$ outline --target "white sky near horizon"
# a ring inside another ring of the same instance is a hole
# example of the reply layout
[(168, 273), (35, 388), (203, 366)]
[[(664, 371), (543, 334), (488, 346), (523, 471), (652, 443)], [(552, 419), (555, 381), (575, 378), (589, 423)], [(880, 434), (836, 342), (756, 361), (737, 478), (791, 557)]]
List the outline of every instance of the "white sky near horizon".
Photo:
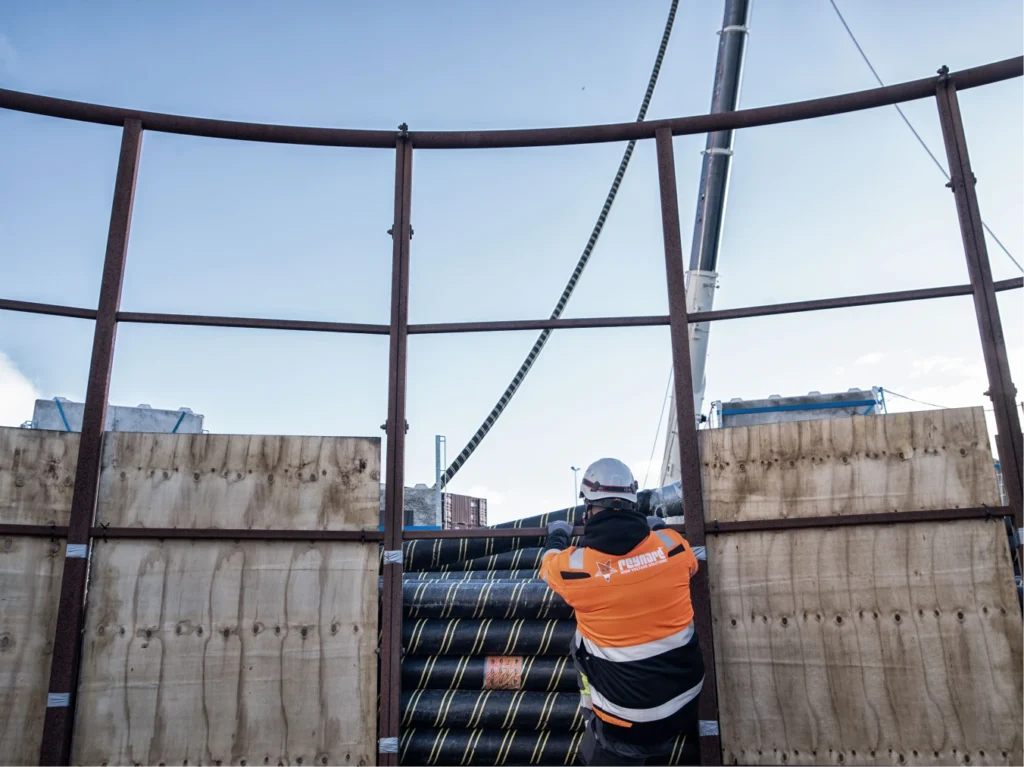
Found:
[[(173, 6), (9, 0), (0, 5), (0, 87), (143, 109), (240, 120), (367, 128), (478, 129), (620, 122), (635, 119), (669, 4), (666, 0), (470, 3), (178, 3)], [(393, 152), (278, 146), (145, 134), (122, 309), (387, 323), (389, 315)], [(739, 132), (721, 254), (718, 308), (968, 282), (956, 214), (946, 182), (891, 108)], [(617, 144), (521, 150), (419, 151), (414, 158), (411, 322), (546, 317), (576, 264), (624, 149)], [(387, 390), (387, 337), (126, 325), (119, 327), (111, 396), (114, 404), (193, 408), (214, 432), (383, 436)], [(557, 331), (504, 415), (449, 488), (488, 498), (491, 523), (563, 507), (573, 501), (572, 467), (612, 454), (628, 462), (640, 480), (657, 481), (662, 449), (656, 429), (670, 366), (667, 328)], [(711, 331), (707, 401), (881, 386), (933, 404), (991, 406), (972, 301), (966, 298), (717, 323)], [(0, 297), (92, 307), (97, 299), (120, 131), (0, 110)], [(1016, 0), (901, 2), (843, 0), (838, 3), (881, 76), (892, 83), (1020, 55), (1024, 47), (1024, 7)], [(434, 483), (434, 434), (446, 434), (453, 458), (489, 412), (533, 344), (535, 332), (411, 337), (409, 345), (407, 484)], [(826, 0), (755, 0), (740, 106), (753, 107), (869, 88), (875, 83)], [(654, 146), (639, 144), (607, 226), (565, 316), (666, 313), (667, 309)], [(92, 330), (91, 322), (0, 311), (0, 426), (29, 421), (35, 397), (84, 398)], [(983, 217), (1020, 262), (1024, 257), (1024, 93), (1016, 80), (959, 94)], [(649, 119), (708, 111), (722, 4), (682, 0)], [(684, 247), (689, 246), (704, 139), (686, 136), (675, 141)], [(1016, 290), (998, 298), (1014, 379), (1024, 376), (1024, 297)], [(906, 113), (941, 160), (944, 156), (934, 101), (906, 104)], [(996, 280), (1021, 274), (990, 239), (989, 251)], [(890, 411), (924, 407), (890, 397)]]

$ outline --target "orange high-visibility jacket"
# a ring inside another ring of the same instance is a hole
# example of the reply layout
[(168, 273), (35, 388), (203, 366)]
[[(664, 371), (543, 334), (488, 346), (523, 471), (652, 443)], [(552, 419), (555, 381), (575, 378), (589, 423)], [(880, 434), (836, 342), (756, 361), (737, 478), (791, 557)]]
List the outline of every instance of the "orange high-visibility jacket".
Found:
[(692, 549), (677, 532), (658, 529), (623, 556), (609, 555), (591, 548), (571, 547), (560, 552), (548, 552), (543, 559), (540, 575), (576, 612), (577, 630), (572, 650), (579, 671), (587, 677), (594, 713), (629, 739), (652, 739), (675, 736), (685, 707), (699, 696), (704, 676), (703, 664), (693, 627), (693, 613), (689, 584), (699, 565)]

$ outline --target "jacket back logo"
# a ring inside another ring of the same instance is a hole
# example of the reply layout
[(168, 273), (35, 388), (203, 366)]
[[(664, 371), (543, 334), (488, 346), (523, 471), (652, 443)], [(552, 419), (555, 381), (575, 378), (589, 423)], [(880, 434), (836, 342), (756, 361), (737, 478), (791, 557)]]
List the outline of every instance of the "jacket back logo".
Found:
[(603, 562), (597, 562), (598, 570), (598, 575), (602, 576), (606, 581), (610, 581), (611, 575), (618, 572), (610, 559)]
[(663, 564), (667, 561), (667, 556), (664, 548), (660, 547), (650, 552), (618, 560), (617, 564), (618, 568), (618, 572), (623, 573), (635, 572)]

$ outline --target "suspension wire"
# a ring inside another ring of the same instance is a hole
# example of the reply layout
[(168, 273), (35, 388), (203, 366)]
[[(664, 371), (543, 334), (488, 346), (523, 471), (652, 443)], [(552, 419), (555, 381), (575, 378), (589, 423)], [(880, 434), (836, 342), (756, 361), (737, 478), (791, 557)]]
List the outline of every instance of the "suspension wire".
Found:
[(887, 394), (906, 400), (938, 409), (950, 409), (949, 406), (927, 402), (904, 395), (886, 388), (882, 390)]
[[(517, 391), (550, 337), (552, 329), (545, 329), (540, 334), (523, 363), (499, 400), (473, 436), (441, 477), (442, 486), (446, 485), (466, 462), (489, 431)], [(575, 268), (549, 318), (558, 319), (562, 314), (590, 258), (602, 231), (633, 153), (636, 141), (631, 139), (626, 148), (616, 174), (596, 223)], [(636, 122), (644, 121), (658, 78), (673, 26), (679, 0), (672, 0), (656, 58)]]
[[(947, 404), (937, 404), (934, 402), (927, 402), (923, 399), (914, 399), (891, 389), (881, 389), (887, 394), (891, 394), (896, 397), (920, 404), (924, 404), (930, 408), (943, 411), (952, 410)], [(981, 408), (986, 413), (995, 413), (995, 408)]]
[[(899, 104), (893, 104), (896, 110), (906, 125), (947, 181), (951, 180), (950, 176), (945, 167), (932, 151), (906, 115)], [(874, 67), (846, 21), (834, 0), (830, 0), (831, 4), (848, 35), (876, 80), (880, 86), (885, 87), (885, 84)], [(988, 225), (986, 222), (982, 221), (983, 228), (1004, 253), (1020, 271), (1024, 273), (1024, 268), (1009, 251)]]
[(655, 435), (650, 456), (643, 481), (642, 488), (647, 488), (647, 482), (661, 429), (666, 407), (668, 401), (673, 379), (673, 369), (670, 368), (667, 382), (665, 392), (663, 397), (661, 410), (655, 432)]

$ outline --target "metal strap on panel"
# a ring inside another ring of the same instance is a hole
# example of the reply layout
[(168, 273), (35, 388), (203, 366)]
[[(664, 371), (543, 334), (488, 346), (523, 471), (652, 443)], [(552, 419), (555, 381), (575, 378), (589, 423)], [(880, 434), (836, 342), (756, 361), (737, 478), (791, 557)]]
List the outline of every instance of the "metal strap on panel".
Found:
[(730, 156), (734, 155), (734, 150), (720, 147), (716, 147), (709, 149), (701, 150), (701, 154), (714, 156), (719, 155), (726, 156)]
[(67, 544), (66, 549), (66, 558), (70, 559), (77, 558), (86, 559), (88, 556), (88, 550), (89, 548), (87, 544)]
[(70, 703), (70, 693), (49, 693), (47, 697), (47, 708), (59, 708), (68, 707)]
[(380, 754), (397, 754), (399, 749), (399, 737), (386, 737), (379, 739), (378, 752)]
[(392, 564), (403, 564), (403, 552), (400, 550), (384, 550), (383, 561), (385, 565)]
[(727, 25), (718, 32), (719, 35), (732, 32), (741, 32), (745, 34), (749, 34), (749, 27), (742, 25)]
[(1024, 527), (1017, 529), (1017, 540), (1016, 542), (1018, 547), (1024, 543)]
[(699, 720), (699, 736), (702, 737), (719, 736), (719, 724), (717, 720)]
[(707, 559), (705, 546), (697, 546), (692, 549), (697, 560), (702, 561), (706, 561)]

